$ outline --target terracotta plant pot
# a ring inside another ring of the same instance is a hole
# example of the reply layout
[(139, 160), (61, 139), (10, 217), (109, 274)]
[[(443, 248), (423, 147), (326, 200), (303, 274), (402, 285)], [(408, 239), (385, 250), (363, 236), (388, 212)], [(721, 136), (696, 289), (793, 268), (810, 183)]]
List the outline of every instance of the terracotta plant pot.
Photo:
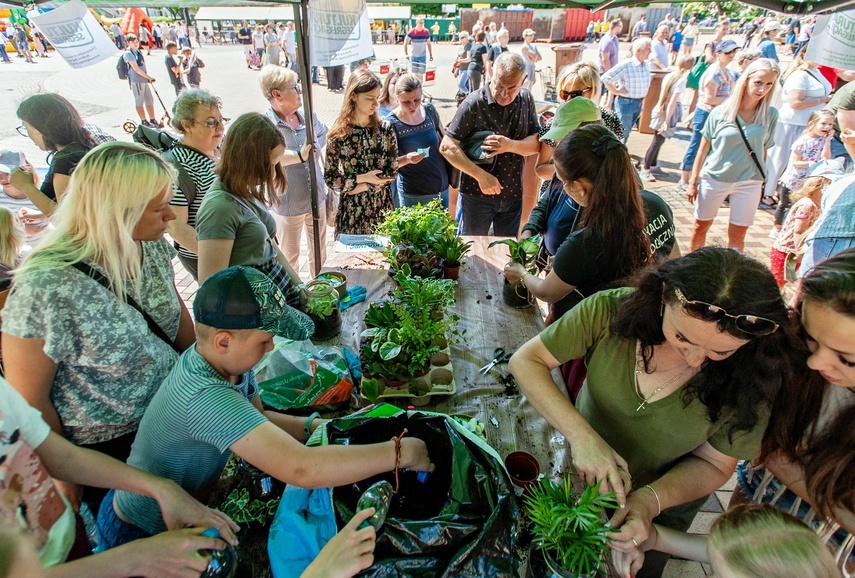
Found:
[(521, 285), (514, 285), (505, 280), (503, 287), (503, 297), (504, 303), (514, 308), (521, 309), (531, 307), (532, 303), (532, 299), (529, 290)]
[(455, 265), (446, 265), (443, 261), (443, 270), (445, 279), (455, 280), (459, 279), (461, 265), (458, 263)]
[(540, 468), (537, 459), (529, 453), (522, 451), (514, 451), (507, 455), (504, 462), (513, 483), (516, 486), (525, 492), (530, 485), (536, 481), (540, 473)]

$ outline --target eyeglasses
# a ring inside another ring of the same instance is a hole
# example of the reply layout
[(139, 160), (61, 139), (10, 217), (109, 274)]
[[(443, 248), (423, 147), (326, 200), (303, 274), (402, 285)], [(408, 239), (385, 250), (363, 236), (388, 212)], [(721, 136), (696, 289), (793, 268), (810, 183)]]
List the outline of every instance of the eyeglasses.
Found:
[(294, 91), (298, 93), (302, 93), (302, 86), (298, 83), (295, 84), (291, 86), (287, 86), (282, 89), (288, 91)]
[(688, 300), (679, 288), (674, 288), (675, 295), (686, 313), (697, 319), (709, 322), (720, 322), (727, 318), (733, 319), (736, 327), (744, 333), (755, 336), (763, 336), (775, 332), (779, 326), (776, 322), (766, 318), (749, 315), (732, 315), (722, 308), (705, 302)]
[(26, 126), (22, 124), (16, 128), (16, 130), (20, 135), (25, 137), (29, 137), (29, 135), (28, 130)]
[(559, 95), (563, 100), (568, 101), (573, 99), (579, 97), (583, 96), (585, 92), (591, 91), (590, 87), (582, 90), (566, 91), (561, 91)]
[(199, 124), (203, 125), (210, 129), (214, 129), (220, 126), (226, 127), (224, 126), (232, 119), (226, 118), (220, 119), (208, 119), (204, 121), (198, 121), (194, 119), (193, 122)]

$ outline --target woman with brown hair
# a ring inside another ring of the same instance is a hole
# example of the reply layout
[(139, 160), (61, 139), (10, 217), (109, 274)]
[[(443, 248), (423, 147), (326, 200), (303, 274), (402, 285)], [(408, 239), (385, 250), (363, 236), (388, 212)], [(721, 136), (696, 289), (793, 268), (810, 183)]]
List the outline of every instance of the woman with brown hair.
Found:
[[(763, 439), (762, 452), (753, 465), (742, 462), (737, 470), (742, 492), (756, 503), (773, 503), (777, 508), (792, 511), (801, 519), (806, 519), (810, 504), (821, 515), (839, 524), (842, 528), (832, 537), (832, 542), (852, 541), (855, 530), (855, 483), (852, 473), (855, 462), (855, 430), (852, 426), (855, 415), (855, 249), (848, 249), (819, 264), (802, 281), (797, 307), (804, 345), (788, 352), (789, 362), (797, 368), (797, 375), (777, 399), (770, 415), (770, 422)], [(802, 500), (802, 507), (794, 505), (798, 498)]]
[(196, 234), (198, 242), (198, 280), (200, 284), (213, 274), (228, 267), (239, 265), (251, 266), (263, 272), (276, 282), (287, 298), (289, 306), (300, 307), (299, 291), (295, 288), (301, 281), (275, 243), (276, 221), (266, 207), (280, 202), (276, 191), (286, 191), (285, 173), (280, 163), (286, 151), (284, 137), (267, 117), (258, 113), (246, 113), (237, 118), (223, 140), (220, 160), (216, 169), (217, 177), (203, 201), (196, 216)]
[(398, 81), (403, 74), (402, 72), (396, 70), (388, 73), (382, 85), (380, 96), (378, 100), (379, 104), (379, 114), (381, 118), (385, 118), (399, 105), (398, 100), (396, 87)]
[(394, 207), (389, 184), (397, 177), (398, 163), (398, 148), (395, 133), (388, 121), (381, 120), (377, 112), (381, 86), (381, 80), (369, 71), (360, 68), (350, 75), (344, 97), (344, 102), (340, 113), (328, 134), (325, 181), (329, 188), (338, 190), (341, 195), (340, 207), (336, 220), (335, 234), (371, 234), (381, 220), (384, 213)]
[(23, 136), (27, 136), (42, 150), (48, 152), (49, 170), (39, 188), (37, 176), (28, 170), (14, 169), (10, 175), (10, 181), (13, 186), (24, 193), (36, 207), (46, 215), (51, 215), (54, 211), (58, 200), (65, 192), (69, 184), (70, 176), (85, 154), (97, 144), (90, 132), (86, 129), (78, 112), (70, 102), (58, 94), (49, 93), (30, 96), (18, 105), (17, 114), (23, 124), (17, 130)]
[(605, 126), (589, 125), (574, 130), (562, 138), (554, 153), (555, 173), (570, 198), (584, 208), (579, 222), (556, 251), (552, 269), (544, 279), (530, 274), (520, 264), (510, 263), (504, 269), (506, 277), (511, 284), (523, 284), (534, 297), (551, 304), (548, 323), (552, 323), (586, 297), (609, 286), (646, 266), (651, 260), (651, 242), (645, 230), (647, 224), (638, 180), (626, 147)]

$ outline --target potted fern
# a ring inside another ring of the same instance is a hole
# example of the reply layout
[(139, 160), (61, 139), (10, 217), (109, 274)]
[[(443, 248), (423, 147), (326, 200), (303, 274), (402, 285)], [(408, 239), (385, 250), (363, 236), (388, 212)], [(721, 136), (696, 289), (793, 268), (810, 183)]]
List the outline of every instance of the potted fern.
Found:
[(562, 578), (588, 578), (605, 574), (610, 538), (607, 533), (612, 530), (606, 523), (604, 510), (618, 508), (614, 493), (599, 494), (600, 483), (587, 486), (578, 498), (574, 498), (571, 479), (568, 475), (561, 483), (545, 479), (529, 488), (529, 493), (525, 498), (525, 503), (532, 526), (533, 539), (529, 567), (538, 561), (538, 557), (545, 560), (546, 576)]
[[(507, 245), (510, 257), (513, 262), (521, 264), (528, 272), (534, 274), (536, 270), (534, 263), (540, 247), (540, 234), (517, 241), (513, 239), (504, 239), (492, 242), (488, 248), (501, 244)], [(520, 309), (530, 307), (533, 301), (528, 289), (522, 284), (512, 285), (505, 277), (503, 289), (503, 300), (509, 306)]]

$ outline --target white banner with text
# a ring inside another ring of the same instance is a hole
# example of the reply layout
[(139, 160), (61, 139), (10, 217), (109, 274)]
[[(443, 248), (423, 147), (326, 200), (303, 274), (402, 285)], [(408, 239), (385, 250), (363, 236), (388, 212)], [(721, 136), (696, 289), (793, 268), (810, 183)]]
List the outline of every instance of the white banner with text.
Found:
[(42, 13), (29, 12), (28, 16), (33, 23), (54, 47), (59, 55), (73, 68), (83, 68), (100, 62), (115, 55), (118, 49), (109, 36), (81, 0), (72, 0), (48, 12)]
[(373, 53), (372, 40), (365, 0), (309, 0), (309, 41), (311, 52), (310, 62), (316, 66), (330, 66), (345, 65), (355, 61), (371, 57)]
[(809, 61), (839, 69), (855, 70), (855, 9), (818, 16), (805, 58)]

